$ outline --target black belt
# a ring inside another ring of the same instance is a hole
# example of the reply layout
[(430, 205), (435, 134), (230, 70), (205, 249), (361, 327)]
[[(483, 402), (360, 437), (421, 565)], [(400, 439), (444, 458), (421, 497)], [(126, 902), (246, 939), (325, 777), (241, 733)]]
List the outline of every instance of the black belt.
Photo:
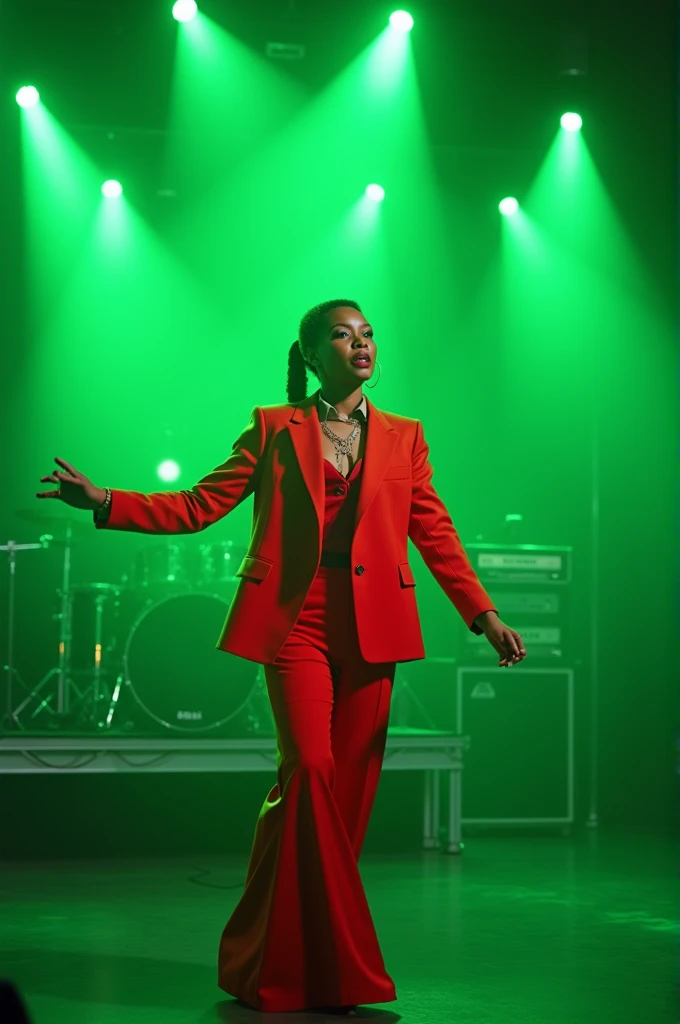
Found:
[(350, 553), (326, 551), (321, 554), (320, 566), (334, 568), (351, 568), (351, 557)]

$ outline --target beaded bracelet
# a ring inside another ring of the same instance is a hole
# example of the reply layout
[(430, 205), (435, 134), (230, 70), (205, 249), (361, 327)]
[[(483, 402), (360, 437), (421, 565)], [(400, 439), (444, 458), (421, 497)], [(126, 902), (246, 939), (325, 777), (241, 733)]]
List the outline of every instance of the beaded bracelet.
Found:
[(104, 501), (96, 510), (96, 516), (97, 520), (103, 519), (108, 515), (109, 509), (111, 503), (112, 495), (111, 489), (106, 488), (106, 493)]

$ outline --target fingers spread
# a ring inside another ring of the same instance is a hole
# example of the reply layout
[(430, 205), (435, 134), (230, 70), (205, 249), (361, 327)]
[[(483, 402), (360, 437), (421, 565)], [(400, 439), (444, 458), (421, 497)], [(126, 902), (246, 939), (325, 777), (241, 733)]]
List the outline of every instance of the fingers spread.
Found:
[(78, 476), (78, 471), (74, 469), (71, 465), (64, 460), (57, 457), (55, 457), (55, 461), (60, 465), (64, 467), (72, 476)]

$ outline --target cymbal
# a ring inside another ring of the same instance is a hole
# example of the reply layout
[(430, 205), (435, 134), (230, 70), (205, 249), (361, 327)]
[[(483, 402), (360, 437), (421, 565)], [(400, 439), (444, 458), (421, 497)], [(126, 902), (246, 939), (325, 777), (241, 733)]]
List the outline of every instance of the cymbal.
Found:
[[(37, 506), (39, 507), (14, 510), (17, 517), (37, 524), (45, 529), (52, 529), (65, 532), (68, 525), (73, 533), (81, 535), (92, 534), (94, 530), (92, 522), (88, 523), (79, 518), (73, 518), (67, 514), (58, 513), (55, 509)], [(52, 504), (57, 504), (55, 499)]]

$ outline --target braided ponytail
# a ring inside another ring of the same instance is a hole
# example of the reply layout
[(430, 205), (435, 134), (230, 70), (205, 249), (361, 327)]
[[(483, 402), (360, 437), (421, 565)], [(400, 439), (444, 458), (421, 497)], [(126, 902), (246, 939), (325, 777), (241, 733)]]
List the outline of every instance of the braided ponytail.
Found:
[(287, 386), (287, 398), (290, 403), (297, 403), (303, 400), (307, 395), (307, 371), (305, 361), (300, 348), (298, 341), (295, 341), (289, 350), (288, 357)]

